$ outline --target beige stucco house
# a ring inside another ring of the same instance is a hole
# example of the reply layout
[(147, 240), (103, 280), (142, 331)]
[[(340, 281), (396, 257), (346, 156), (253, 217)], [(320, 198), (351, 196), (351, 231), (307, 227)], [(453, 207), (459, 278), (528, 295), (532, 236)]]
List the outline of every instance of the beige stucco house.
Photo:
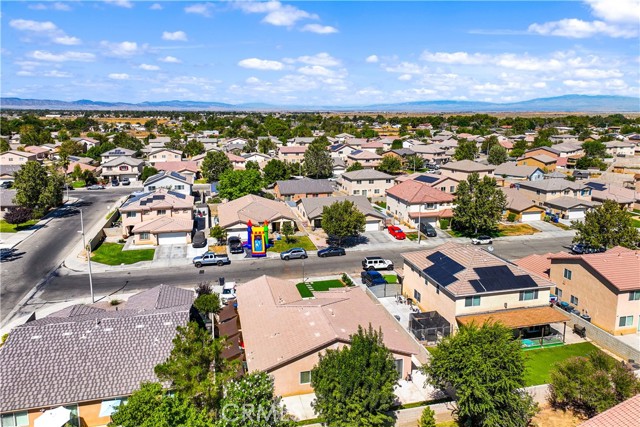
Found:
[(218, 205), (218, 224), (227, 231), (228, 237), (233, 236), (246, 237), (248, 221), (255, 225), (264, 223), (264, 221), (268, 221), (271, 232), (279, 231), (284, 223), (289, 222), (296, 229), (295, 216), (294, 212), (284, 202), (267, 199), (262, 197), (250, 194), (229, 202)]
[(304, 146), (284, 146), (279, 148), (277, 156), (279, 160), (284, 161), (291, 163), (299, 163), (303, 162), (304, 158), (304, 154), (308, 148), (305, 144)]
[(29, 152), (19, 151), (15, 150), (11, 150), (0, 154), (0, 165), (19, 165), (21, 166), (25, 164), (29, 161), (37, 161), (37, 155)]
[(166, 162), (173, 162), (180, 161), (183, 155), (182, 151), (163, 148), (163, 149), (156, 150), (150, 153), (148, 157), (148, 161), (153, 165), (157, 163)]
[(481, 180), (485, 176), (491, 176), (496, 167), (492, 165), (486, 165), (468, 160), (461, 160), (447, 163), (441, 166), (440, 169), (443, 175), (451, 177), (459, 181), (465, 180), (473, 173), (478, 173)]
[(421, 224), (428, 224), (432, 227), (437, 227), (438, 220), (442, 218), (451, 218), (453, 214), (452, 210), (454, 206), (455, 195), (443, 192), (425, 183), (413, 180), (407, 180), (390, 188), (386, 191), (387, 211), (395, 218), (404, 223), (416, 228)]
[(342, 173), (337, 182), (340, 192), (352, 196), (362, 196), (369, 197), (373, 199), (384, 199), (386, 190), (390, 188), (394, 185), (394, 176), (374, 169), (365, 169), (361, 170)]
[(364, 168), (373, 168), (378, 167), (382, 159), (382, 156), (370, 151), (362, 150), (355, 150), (347, 155), (346, 161), (348, 167), (356, 163), (360, 163)]

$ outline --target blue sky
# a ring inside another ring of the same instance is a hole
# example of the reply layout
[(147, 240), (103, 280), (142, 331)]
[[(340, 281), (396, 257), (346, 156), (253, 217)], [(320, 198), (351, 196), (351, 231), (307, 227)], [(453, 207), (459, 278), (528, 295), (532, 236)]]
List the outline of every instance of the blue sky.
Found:
[(442, 99), (506, 102), (567, 94), (606, 94), (639, 96), (640, 42), (640, 0), (535, 1), (415, 2), (306, 1), (296, 2), (212, 1), (1, 1), (1, 95), (7, 97), (71, 100), (84, 99), (131, 102), (174, 100), (216, 101), (233, 103), (262, 102), (284, 105), (359, 105)]

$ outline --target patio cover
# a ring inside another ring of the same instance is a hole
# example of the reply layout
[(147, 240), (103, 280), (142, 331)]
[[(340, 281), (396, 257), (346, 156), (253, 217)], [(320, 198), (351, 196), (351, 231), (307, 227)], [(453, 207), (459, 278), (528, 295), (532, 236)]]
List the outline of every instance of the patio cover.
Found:
[(99, 415), (101, 417), (111, 416), (115, 412), (116, 412), (118, 408), (122, 403), (122, 399), (115, 399), (111, 400), (106, 400), (101, 402), (101, 405)]
[(71, 410), (67, 409), (62, 406), (49, 410), (45, 411), (42, 415), (35, 420), (34, 425), (36, 427), (61, 427), (71, 419)]
[(485, 322), (500, 323), (509, 328), (516, 329), (569, 321), (569, 317), (561, 312), (549, 306), (542, 307), (522, 308), (503, 310), (495, 312), (460, 316), (456, 318), (459, 324), (464, 325), (468, 325), (475, 322), (476, 325), (481, 325)]

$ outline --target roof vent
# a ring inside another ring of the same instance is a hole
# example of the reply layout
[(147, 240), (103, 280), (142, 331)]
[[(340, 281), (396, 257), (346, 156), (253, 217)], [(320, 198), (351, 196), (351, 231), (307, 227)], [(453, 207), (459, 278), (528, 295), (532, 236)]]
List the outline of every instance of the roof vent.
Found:
[(113, 331), (113, 328), (109, 327), (110, 328), (106, 328), (102, 329), (106, 332), (110, 332)]
[(146, 326), (143, 324), (139, 324), (134, 327), (136, 328), (143, 328)]
[(166, 321), (168, 322), (163, 322), (163, 325), (168, 326), (170, 326), (174, 323), (170, 321)]
[(41, 335), (35, 335), (30, 338), (34, 340), (38, 339), (41, 339)]
[(66, 332), (62, 333), (62, 336), (70, 336), (74, 333), (72, 332)]

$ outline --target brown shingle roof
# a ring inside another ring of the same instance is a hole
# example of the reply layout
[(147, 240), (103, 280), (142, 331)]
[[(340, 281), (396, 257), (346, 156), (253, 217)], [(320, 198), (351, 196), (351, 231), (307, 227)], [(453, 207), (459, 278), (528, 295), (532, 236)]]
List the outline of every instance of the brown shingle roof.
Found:
[(295, 216), (289, 207), (282, 202), (271, 200), (254, 195), (247, 195), (227, 203), (221, 204), (218, 208), (219, 225), (224, 228), (240, 223), (246, 223), (250, 220), (255, 224), (262, 224), (265, 220), (270, 221), (278, 220), (283, 218), (295, 221)]
[(589, 420), (581, 424), (580, 427), (637, 427), (640, 422), (640, 394), (639, 394), (609, 409)]
[(493, 171), (496, 167), (492, 165), (486, 165), (469, 160), (462, 160), (458, 161), (451, 162), (441, 166), (440, 169), (445, 170), (457, 171), (464, 172), (472, 172)]
[(500, 323), (509, 328), (521, 328), (568, 321), (570, 318), (558, 310), (548, 306), (541, 306), (543, 307), (519, 308), (487, 313), (475, 314), (456, 317), (459, 324), (466, 325), (473, 323), (480, 326), (486, 322), (496, 323)]
[(440, 203), (446, 203), (453, 202), (456, 196), (441, 191), (425, 183), (412, 180), (407, 180), (386, 190), (386, 193), (409, 204)]
[[(512, 210), (516, 212), (522, 212), (529, 208), (538, 206), (531, 198), (526, 196), (523, 192), (521, 192), (516, 188), (509, 188), (501, 187), (500, 190), (506, 195), (507, 205), (507, 209)], [(544, 211), (544, 208), (540, 207), (538, 208), (542, 211)]]

